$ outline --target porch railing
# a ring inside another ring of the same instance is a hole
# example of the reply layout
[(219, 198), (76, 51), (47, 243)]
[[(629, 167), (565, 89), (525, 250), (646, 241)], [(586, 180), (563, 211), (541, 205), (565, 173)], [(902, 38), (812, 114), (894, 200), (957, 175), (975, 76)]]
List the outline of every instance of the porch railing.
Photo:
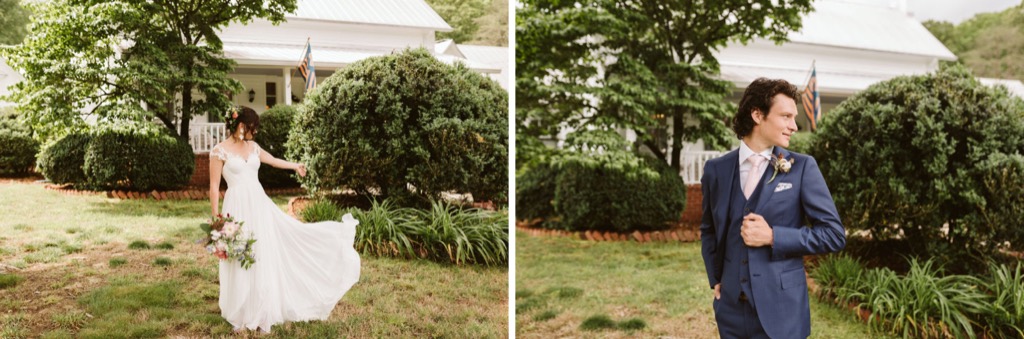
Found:
[(704, 164), (709, 160), (710, 160), (725, 154), (725, 152), (715, 151), (684, 151), (681, 156), (682, 156), (681, 162), (680, 175), (683, 179), (685, 184), (690, 185), (695, 184), (699, 184), (703, 173)]
[(192, 148), (193, 152), (197, 154), (211, 151), (214, 146), (226, 139), (226, 129), (224, 123), (198, 123), (194, 122), (190, 124), (189, 133), (189, 141)]

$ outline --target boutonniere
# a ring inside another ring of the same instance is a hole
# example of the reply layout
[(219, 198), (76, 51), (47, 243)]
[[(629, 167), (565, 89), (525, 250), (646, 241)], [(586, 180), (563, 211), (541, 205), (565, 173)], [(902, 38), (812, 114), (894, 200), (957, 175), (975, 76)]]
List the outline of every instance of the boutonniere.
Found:
[(795, 159), (784, 159), (783, 154), (779, 153), (776, 158), (771, 158), (771, 163), (774, 169), (773, 175), (768, 181), (768, 183), (771, 183), (779, 172), (788, 173), (791, 169)]

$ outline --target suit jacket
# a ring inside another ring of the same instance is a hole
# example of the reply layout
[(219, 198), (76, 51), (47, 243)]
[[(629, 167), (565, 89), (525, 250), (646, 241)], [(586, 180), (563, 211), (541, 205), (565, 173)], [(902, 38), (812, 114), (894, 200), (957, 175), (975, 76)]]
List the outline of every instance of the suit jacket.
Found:
[[(756, 309), (766, 333), (773, 338), (807, 337), (810, 333), (809, 307), (803, 256), (840, 251), (845, 245), (845, 232), (830, 193), (814, 158), (775, 147), (772, 154), (776, 159), (780, 153), (786, 159), (795, 160), (789, 172), (779, 172), (771, 182), (766, 184), (775, 170), (770, 163), (761, 180), (761, 194), (752, 212), (763, 216), (774, 232), (774, 245), (750, 250), (749, 265), (750, 282)], [(702, 254), (711, 287), (721, 282), (723, 271), (740, 272), (736, 268), (726, 265), (740, 265), (738, 261), (726, 262), (726, 253), (748, 249), (726, 249), (725, 239), (733, 188), (738, 183), (734, 176), (739, 170), (739, 150), (733, 150), (725, 155), (706, 162), (702, 179), (703, 211), (701, 227)], [(739, 291), (729, 291), (731, 295), (739, 295)]]

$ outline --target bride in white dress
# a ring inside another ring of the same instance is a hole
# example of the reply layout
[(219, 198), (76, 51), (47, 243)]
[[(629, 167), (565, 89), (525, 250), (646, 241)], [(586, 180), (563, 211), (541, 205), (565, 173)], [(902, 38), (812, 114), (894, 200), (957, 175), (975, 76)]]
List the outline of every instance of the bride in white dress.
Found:
[(301, 177), (306, 175), (305, 165), (278, 159), (263, 150), (251, 139), (258, 129), (258, 115), (251, 108), (243, 108), (227, 118), (227, 125), (231, 136), (213, 148), (210, 154), (210, 186), (211, 214), (218, 215), (219, 186), (222, 175), (228, 185), (223, 201), (223, 213), (243, 222), (242, 230), (255, 237), (254, 249), (255, 263), (248, 269), (244, 269), (235, 260), (221, 260), (219, 266), (220, 295), (219, 302), (222, 316), (238, 331), (245, 329), (258, 329), (268, 333), (273, 325), (289, 321), (322, 320), (326, 319), (340, 299), (358, 280), (360, 273), (360, 258), (354, 248), (355, 228), (358, 222), (347, 213), (342, 222), (329, 221), (304, 224), (281, 211), (266, 194), (258, 180), (257, 173), (261, 163), (279, 168), (295, 170)]

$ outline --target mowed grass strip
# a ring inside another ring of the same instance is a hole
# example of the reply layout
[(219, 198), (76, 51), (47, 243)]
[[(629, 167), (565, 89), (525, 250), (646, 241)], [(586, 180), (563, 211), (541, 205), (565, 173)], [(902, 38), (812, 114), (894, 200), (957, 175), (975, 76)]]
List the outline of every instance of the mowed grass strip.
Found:
[[(0, 184), (0, 205), (14, 207), (0, 212), (0, 262), (17, 268), (6, 288), (0, 289), (0, 337), (93, 338), (130, 337), (231, 337), (231, 326), (221, 318), (219, 308), (218, 261), (194, 242), (202, 236), (198, 224), (208, 216), (209, 201), (116, 200), (98, 196), (67, 196), (45, 189), (39, 184)], [(320, 337), (455, 337), (500, 338), (508, 335), (508, 276), (506, 267), (457, 266), (422, 260), (408, 260), (362, 256), (362, 278), (341, 301), (327, 320), (276, 325), (270, 338)], [(134, 240), (151, 245), (147, 248), (129, 248)], [(288, 197), (272, 197), (283, 210)], [(257, 337), (258, 333), (248, 332), (239, 337)]]
[[(641, 337), (719, 338), (712, 308), (712, 292), (708, 285), (698, 243), (672, 243), (594, 242), (565, 237), (536, 237), (516, 232), (516, 337), (528, 338), (569, 337), (591, 337), (616, 338)], [(812, 323), (812, 338), (887, 338), (877, 333), (871, 333), (867, 325), (858, 321), (852, 313), (818, 301), (811, 297)]]

